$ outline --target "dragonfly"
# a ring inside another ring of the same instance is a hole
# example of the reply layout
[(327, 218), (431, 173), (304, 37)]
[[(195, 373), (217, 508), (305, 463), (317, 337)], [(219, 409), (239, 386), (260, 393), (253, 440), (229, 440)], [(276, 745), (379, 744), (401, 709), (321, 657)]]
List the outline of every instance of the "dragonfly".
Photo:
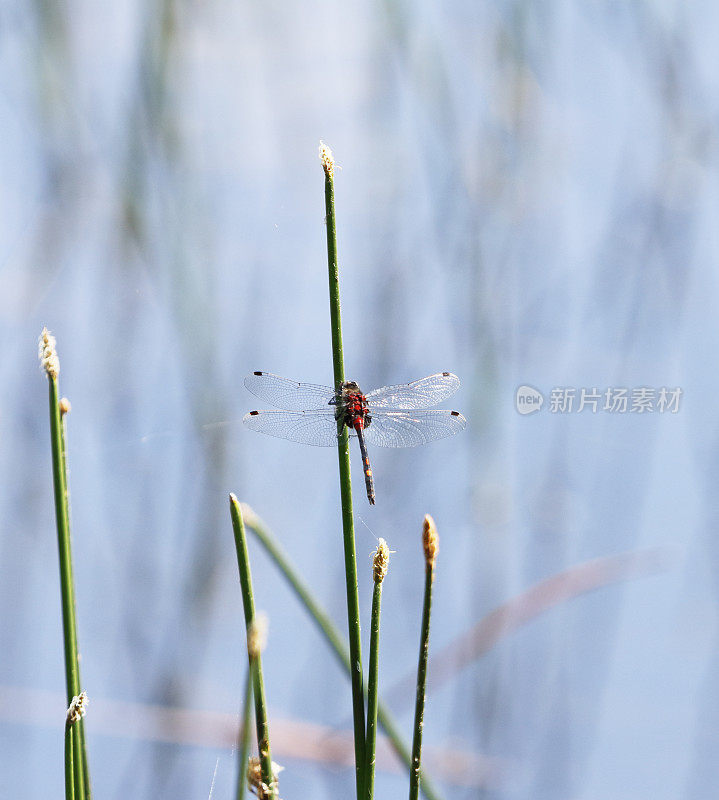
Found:
[(243, 423), (252, 430), (288, 440), (314, 446), (336, 446), (345, 427), (358, 441), (362, 460), (367, 496), (370, 504), (375, 505), (374, 481), (366, 444), (395, 448), (416, 446), (453, 435), (466, 428), (466, 419), (459, 411), (439, 410), (429, 408), (453, 396), (461, 384), (459, 378), (450, 372), (442, 372), (408, 383), (382, 387), (364, 394), (355, 381), (342, 382), (338, 391), (328, 386), (297, 382), (266, 372), (254, 372), (245, 378), (245, 386), (251, 393), (281, 410), (250, 411), (243, 419)]

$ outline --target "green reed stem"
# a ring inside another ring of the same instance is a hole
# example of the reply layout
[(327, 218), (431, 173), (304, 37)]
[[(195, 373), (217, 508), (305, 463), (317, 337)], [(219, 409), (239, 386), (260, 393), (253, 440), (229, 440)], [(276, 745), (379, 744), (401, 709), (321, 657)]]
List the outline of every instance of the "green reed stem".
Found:
[(242, 800), (246, 795), (248, 762), (250, 750), (250, 736), (252, 701), (252, 689), (255, 669), (254, 664), (254, 659), (250, 658), (245, 685), (242, 719), (242, 728), (240, 732), (240, 740), (238, 744), (238, 776), (236, 794), (236, 800)]
[(67, 721), (65, 725), (64, 750), (65, 776), (65, 796), (66, 800), (75, 800), (74, 777), (73, 744), (74, 735), (73, 726)]
[[(41, 334), (40, 351), (41, 362), (48, 378), (52, 468), (55, 511), (58, 543), (67, 705), (72, 702), (73, 697), (80, 695), (80, 683), (75, 596), (72, 561), (64, 421), (60, 406), (58, 382), (59, 366), (53, 338), (45, 328)], [(69, 737), (71, 748), (66, 741), (65, 756), (67, 761), (69, 749), (72, 755), (73, 791), (78, 800), (89, 800), (85, 789), (90, 784), (83, 738), (78, 730)]]
[(72, 738), (74, 783), (77, 797), (86, 799), (86, 791), (82, 761), (82, 753), (80, 733), (78, 726), (79, 721), (72, 725), (74, 729)]
[[(349, 651), (346, 643), (331, 619), (321, 606), (309, 588), (304, 582), (275, 537), (266, 525), (248, 505), (242, 504), (243, 518), (271, 559), (280, 571), (314, 622), (334, 653), (338, 661), (351, 676), (352, 671)], [(404, 741), (398, 727), (391, 714), (382, 701), (378, 698), (378, 721), (399, 759), (410, 769), (412, 763), (410, 747)], [(429, 777), (422, 771), (421, 792), (427, 800), (441, 800), (441, 796)]]
[[(254, 663), (253, 680), (256, 725), (262, 781), (271, 788), (271, 796), (276, 798), (276, 792), (272, 767), (268, 725), (261, 657), (258, 652), (255, 658), (248, 657), (248, 663)], [(247, 631), (255, 620), (254, 599), (244, 523), (241, 508), (234, 494), (230, 494), (230, 509), (236, 547), (239, 573), (246, 626)]]
[[(80, 718), (74, 725), (73, 742), (79, 747), (80, 757), (79, 762), (76, 758), (77, 769), (82, 771), (82, 783), (77, 786), (83, 791), (79, 796), (86, 800), (92, 800), (92, 795), (88, 761), (85, 735), (84, 718)], [(70, 531), (69, 494), (67, 462), (66, 431), (66, 416), (61, 409), (60, 420), (60, 432), (61, 462), (65, 485), (65, 512), (68, 532)], [(79, 654), (75, 658), (78, 664), (77, 675), (78, 686), (77, 695), (80, 691)], [(74, 592), (74, 580), (72, 576), (72, 561), (70, 552), (70, 577)], [(77, 648), (77, 635), (75, 631), (75, 642)]]
[(421, 753), (424, 709), (426, 693), (426, 680), (429, 643), (429, 634), (435, 562), (438, 549), (438, 540), (436, 530), (432, 518), (427, 514), (424, 525), (423, 541), (425, 556), (425, 578), (424, 597), (418, 663), (412, 757), (410, 772), (410, 787), (409, 796), (410, 800), (417, 800), (419, 795), (421, 774)]
[(79, 666), (78, 662), (75, 601), (70, 535), (66, 471), (64, 467), (64, 445), (63, 426), (59, 404), (57, 378), (49, 377), (49, 395), (52, 459), (56, 522), (58, 537), (61, 592), (67, 703), (68, 707), (74, 696), (80, 695)]
[[(365, 761), (365, 724), (360, 615), (359, 606), (355, 540), (353, 517), (349, 450), (349, 438), (347, 428), (338, 423), (338, 455), (342, 514), (348, 620), (353, 708), (356, 786), (358, 800), (363, 797), (363, 777)], [(330, 149), (321, 144), (320, 155), (325, 176), (325, 200), (331, 330), (334, 377), (336, 392), (345, 380), (342, 340), (341, 318), (334, 196), (334, 163)]]
[(78, 729), (81, 756), (84, 791), (84, 800), (92, 800), (92, 794), (86, 744), (84, 718), (76, 724)]
[(370, 655), (367, 688), (367, 725), (366, 738), (365, 795), (368, 800), (373, 800), (376, 756), (376, 742), (378, 707), (379, 643), (382, 583), (387, 571), (389, 552), (388, 546), (384, 540), (380, 539), (373, 561), (374, 585), (371, 616)]

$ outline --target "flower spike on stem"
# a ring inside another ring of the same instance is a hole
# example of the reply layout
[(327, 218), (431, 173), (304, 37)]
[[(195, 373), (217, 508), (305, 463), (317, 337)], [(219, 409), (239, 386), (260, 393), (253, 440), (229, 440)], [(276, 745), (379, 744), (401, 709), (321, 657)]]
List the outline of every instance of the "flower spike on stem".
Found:
[(373, 800), (376, 752), (376, 741), (378, 710), (379, 637), (380, 625), (382, 584), (388, 570), (390, 550), (385, 540), (380, 538), (373, 559), (373, 570), (374, 586), (371, 616), (371, 630), (370, 655), (368, 679), (367, 722), (366, 745), (365, 788), (365, 797), (369, 800)]
[(432, 597), (432, 590), (436, 558), (439, 551), (439, 542), (435, 524), (433, 518), (428, 514), (424, 517), (422, 539), (425, 561), (425, 580), (423, 609), (417, 677), (413, 744), (412, 751), (412, 762), (410, 772), (410, 789), (409, 796), (410, 800), (417, 800), (420, 788), (420, 778), (422, 734), (424, 722), (423, 718), (426, 690), (426, 680), (429, 642), (429, 633)]

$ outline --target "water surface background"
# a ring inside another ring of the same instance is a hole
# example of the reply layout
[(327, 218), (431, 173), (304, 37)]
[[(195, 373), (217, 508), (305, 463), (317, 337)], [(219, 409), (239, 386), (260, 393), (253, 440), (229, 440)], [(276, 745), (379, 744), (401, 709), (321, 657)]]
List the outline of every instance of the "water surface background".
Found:
[[(208, 798), (230, 797), (236, 774), (230, 723), (237, 712), (244, 673), (240, 594), (226, 496), (232, 490), (265, 518), (339, 625), (346, 623), (336, 454), (253, 434), (236, 423), (258, 402), (242, 387), (244, 374), (259, 369), (318, 384), (332, 381), (320, 137), (334, 149), (346, 370), (366, 389), (450, 369), (463, 379), (453, 405), (470, 420), (463, 435), (414, 450), (372, 450), (378, 505), (365, 502), (358, 453), (353, 453), (360, 593), (367, 637), (371, 586), (370, 554), (381, 535), (395, 551), (385, 585), (381, 680), (387, 689), (413, 673), (417, 648), (423, 576), (419, 534), (423, 513), (433, 513), (441, 536), (431, 647), (438, 655), (493, 610), (546, 579), (590, 561), (630, 553), (643, 576), (622, 579), (615, 560), (602, 562), (606, 585), (537, 613), (428, 693), (424, 740), (439, 760), (437, 781), (446, 797), (692, 800), (712, 796), (719, 781), (719, 663), (717, 635), (719, 593), (718, 256), (719, 12), (708, 2), (473, 3), (181, 2), (0, 2), (0, 798), (57, 796), (62, 790), (63, 665), (45, 378), (38, 370), (35, 342), (44, 324), (59, 338), (61, 392), (72, 400), (68, 440), (83, 685), (92, 699), (87, 724), (96, 798)], [(252, 547), (257, 603), (271, 618), (266, 683), (284, 799), (350, 797), (354, 777), (321, 736), (351, 729), (349, 684), (269, 561)], [(550, 392), (554, 388), (682, 388), (679, 413), (591, 412), (551, 413)], [(515, 390), (524, 383), (543, 392), (543, 409), (525, 417), (515, 411)], [(402, 797), (407, 789), (403, 774), (378, 773), (377, 797)], [(412, 692), (397, 690), (390, 701), (408, 737), (412, 718)], [(298, 723), (321, 727), (317, 760), (297, 753), (308, 734)], [(189, 711), (190, 723), (163, 716), (165, 708)], [(447, 776), (448, 752), (468, 758)]]

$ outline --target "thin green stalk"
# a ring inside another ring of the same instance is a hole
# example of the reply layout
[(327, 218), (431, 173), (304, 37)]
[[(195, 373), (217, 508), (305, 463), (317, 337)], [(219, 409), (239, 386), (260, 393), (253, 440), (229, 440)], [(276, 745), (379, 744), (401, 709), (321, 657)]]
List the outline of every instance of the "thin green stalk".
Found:
[(80, 694), (79, 666), (78, 664), (75, 601), (67, 497), (66, 475), (63, 466), (62, 424), (59, 404), (57, 379), (49, 376), (49, 394), (53, 477), (56, 519), (58, 538), (64, 646), (67, 702), (69, 706), (73, 697)]
[(238, 774), (236, 794), (236, 800), (242, 800), (246, 795), (248, 762), (250, 749), (250, 736), (252, 701), (252, 691), (254, 667), (254, 659), (250, 659), (246, 678), (243, 707), (242, 722), (242, 728), (240, 732), (240, 740), (238, 746)]
[[(48, 378), (51, 446), (55, 511), (58, 543), (67, 705), (71, 705), (72, 699), (81, 694), (77, 637), (76, 606), (72, 562), (64, 422), (59, 395), (58, 378), (60, 368), (55, 339), (47, 329), (43, 329), (40, 339), (39, 353), (42, 366)], [(72, 734), (73, 770), (75, 774), (74, 789), (76, 796), (81, 800), (89, 800), (86, 788), (89, 784), (89, 775), (87, 782), (84, 776), (88, 771), (82, 729)]]
[(82, 754), (80, 734), (78, 725), (79, 721), (72, 725), (74, 729), (72, 739), (74, 783), (77, 798), (86, 798), (84, 775), (82, 765)]
[[(258, 749), (263, 783), (270, 787), (272, 797), (276, 797), (276, 791), (272, 765), (264, 686), (261, 661), (261, 657), (258, 652), (254, 659), (248, 655), (248, 663), (256, 661), (253, 678)], [(234, 494), (230, 494), (230, 509), (236, 547), (239, 573), (246, 626), (248, 631), (255, 622), (255, 614), (251, 575), (244, 523), (240, 506)]]
[(417, 800), (419, 795), (420, 781), (421, 752), (424, 708), (426, 691), (426, 680), (432, 595), (435, 562), (438, 549), (438, 539), (434, 522), (430, 516), (426, 515), (424, 520), (423, 541), (425, 556), (425, 584), (417, 678), (413, 744), (412, 751), (412, 762), (410, 772), (410, 789), (409, 796), (410, 800)]
[(382, 584), (387, 572), (390, 551), (384, 539), (380, 538), (373, 562), (374, 587), (372, 604), (371, 621), (370, 658), (369, 656), (367, 715), (365, 785), (367, 800), (373, 800), (376, 753), (376, 742), (378, 702), (379, 642)]
[[(361, 649), (361, 635), (354, 526), (353, 518), (348, 430), (338, 423), (338, 455), (342, 514), (349, 638), (353, 708), (356, 784), (357, 800), (363, 797), (363, 777), (365, 761), (365, 727), (363, 677)], [(321, 142), (320, 155), (325, 176), (325, 198), (331, 333), (335, 389), (339, 392), (341, 384), (345, 381), (342, 339), (334, 196), (334, 162), (331, 151)]]
[[(264, 523), (248, 505), (242, 504), (243, 517), (247, 525), (253, 532), (271, 559), (283, 575), (333, 651), (337, 659), (347, 672), (351, 674), (350, 657), (347, 645), (327, 613), (323, 609), (290, 561), (274, 536)], [(407, 768), (411, 768), (411, 754), (409, 746), (404, 741), (398, 727), (391, 714), (382, 701), (378, 699), (378, 721), (396, 754)], [(441, 800), (441, 796), (428, 776), (423, 771), (421, 787), (422, 793), (427, 800)]]
[(84, 791), (84, 800), (92, 800), (92, 794), (86, 745), (84, 719), (81, 719), (77, 725), (78, 729), (80, 745)]
[[(59, 403), (60, 413), (61, 465), (65, 483), (65, 513), (68, 531), (70, 531), (69, 500), (69, 490), (67, 476), (66, 418), (70, 407), (67, 399), (61, 399)], [(82, 716), (74, 725), (75, 730), (73, 738), (78, 740), (81, 757), (80, 763), (82, 772), (82, 778), (83, 800), (92, 800), (92, 795), (85, 735), (84, 720)], [(70, 556), (71, 581), (74, 588), (74, 580), (72, 576), (72, 561)], [(78, 694), (80, 681), (79, 668), (79, 655), (77, 659), (78, 665)], [(75, 639), (77, 644), (77, 636), (75, 632)]]
[(65, 779), (65, 796), (66, 800), (75, 800), (74, 777), (73, 744), (74, 735), (73, 726), (68, 722), (66, 722), (65, 729), (64, 745)]

